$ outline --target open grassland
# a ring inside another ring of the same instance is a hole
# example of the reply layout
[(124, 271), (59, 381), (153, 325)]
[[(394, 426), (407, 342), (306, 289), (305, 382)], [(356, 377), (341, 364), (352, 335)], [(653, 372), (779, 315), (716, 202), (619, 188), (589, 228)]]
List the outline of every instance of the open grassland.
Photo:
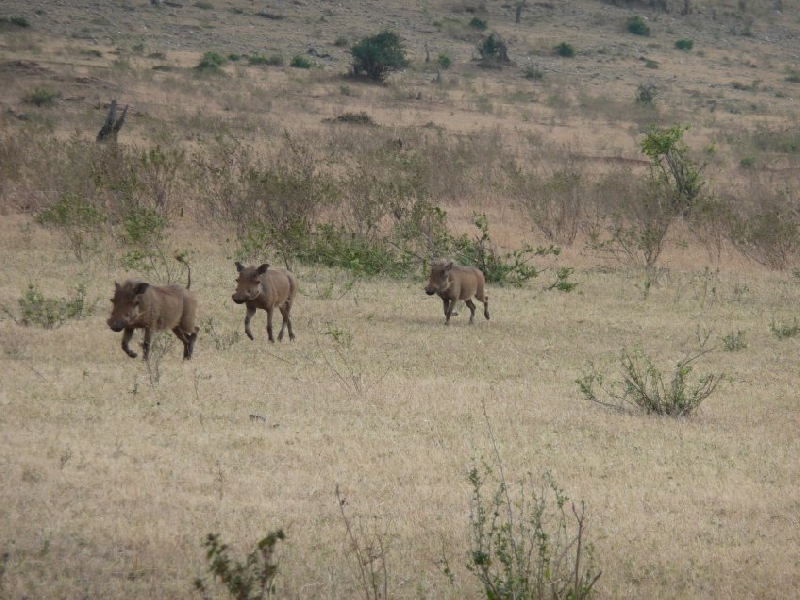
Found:
[[(223, 251), (204, 246), (194, 259), (194, 285), (200, 300), (201, 335), (193, 361), (182, 363), (178, 343), (160, 361), (157, 382), (143, 361), (126, 357), (103, 320), (116, 273), (101, 261), (80, 265), (44, 248), (52, 241), (38, 233), (21, 234), (20, 221), (7, 219), (3, 229), (3, 251), (15, 255), (0, 270), (3, 303), (9, 303), (31, 280), (48, 281), (50, 295), (69, 296), (76, 282), (85, 282), (88, 299), (99, 301), (95, 315), (49, 330), (24, 328), (7, 318), (0, 323), (2, 386), (0, 535), (7, 557), (2, 582), (5, 597), (191, 597), (192, 580), (205, 570), (202, 542), (207, 533), (218, 532), (243, 556), (271, 529), (284, 528), (288, 537), (280, 551), (279, 595), (286, 597), (357, 597), (362, 590), (334, 491), (339, 484), (351, 518), (369, 535), (384, 537), (391, 597), (478, 597), (477, 581), (466, 571), (471, 467), (495, 460), (485, 410), (511, 485), (550, 470), (571, 500), (586, 502), (588, 534), (601, 575), (598, 597), (784, 597), (797, 587), (800, 540), (798, 521), (798, 340), (776, 338), (770, 324), (793, 322), (799, 295), (796, 277), (755, 272), (669, 271), (644, 297), (640, 270), (580, 270), (577, 290), (568, 294), (531, 288), (490, 288), (492, 319), (469, 327), (463, 314), (445, 329), (439, 301), (424, 296), (422, 280), (350, 280), (346, 273), (299, 267), (301, 290), (295, 306), (296, 343), (267, 344), (263, 312), (254, 319), (255, 342), (243, 337), (243, 308), (230, 302), (235, 270)], [(641, 347), (668, 375), (679, 358), (703, 345), (710, 350), (696, 365), (697, 374), (724, 372), (727, 378), (692, 418), (679, 420), (617, 413), (583, 400), (574, 381), (593, 368), (620, 379), (619, 352)], [(722, 337), (741, 330), (747, 347), (726, 352)], [(445, 557), (456, 575), (452, 585), (436, 565)]]
[[(358, 553), (370, 546), (390, 598), (480, 598), (484, 591), (466, 565), (470, 559), (471, 469), (488, 463), (515, 491), (549, 473), (585, 516), (601, 598), (790, 598), (800, 589), (799, 356), (800, 247), (798, 106), (800, 21), (789, 3), (710, 0), (684, 16), (671, 0), (668, 13), (651, 12), (648, 2), (563, 1), (527, 3), (515, 24), (515, 3), (458, 1), (257, 4), (236, 0), (152, 6), (148, 1), (32, 3), (7, 0), (0, 10), (0, 598), (188, 598), (208, 567), (203, 540), (217, 532), (241, 559), (269, 532), (283, 527), (276, 595), (289, 598), (370, 597), (358, 569)], [(475, 217), (484, 216), (498, 257), (530, 246), (557, 246), (562, 253), (528, 258), (542, 273), (519, 286), (488, 284), (492, 319), (468, 327), (466, 309), (445, 328), (440, 300), (424, 296), (425, 261), (450, 235), (478, 239)], [(201, 332), (193, 360), (184, 363), (174, 335), (158, 335), (151, 363), (128, 358), (105, 323), (115, 282), (128, 276), (185, 282), (172, 253), (185, 250), (192, 266)], [(622, 382), (621, 354), (643, 352), (669, 381), (679, 360), (700, 353), (691, 376), (725, 375), (714, 393), (689, 417), (676, 419), (613, 411), (585, 399), (576, 381), (594, 372)], [(243, 335), (244, 307), (233, 304), (235, 262), (289, 264), (301, 283), (292, 315), (298, 340), (269, 345), (262, 311), (253, 318), (254, 342)], [(665, 192), (640, 144), (651, 126), (685, 126), (688, 165), (702, 167), (702, 198), (680, 213), (660, 213)], [(385, 27), (402, 36), (410, 64), (380, 85), (348, 76), (351, 45)], [(55, 315), (53, 329), (38, 327), (23, 313), (49, 299), (80, 300), (79, 318)], [(130, 109), (116, 145), (93, 142), (113, 98)], [(489, 30), (506, 40), (512, 63), (499, 67), (478, 61), (478, 44)], [(387, 248), (414, 259), (389, 273), (369, 274), (365, 264)], [(348, 260), (322, 267), (331, 247), (300, 255), (299, 247), (328, 233)], [(643, 16), (652, 33), (640, 37), (625, 30), (631, 16)], [(220, 68), (197, 69), (207, 51), (227, 59)], [(562, 268), (575, 290), (552, 289)], [(296, 55), (313, 61), (309, 69), (288, 66)], [(661, 223), (665, 234), (653, 255), (653, 231)], [(570, 59), (554, 52), (564, 42), (576, 51)], [(475, 16), (488, 23), (485, 33), (469, 25)], [(675, 48), (677, 40), (692, 40), (691, 51)]]

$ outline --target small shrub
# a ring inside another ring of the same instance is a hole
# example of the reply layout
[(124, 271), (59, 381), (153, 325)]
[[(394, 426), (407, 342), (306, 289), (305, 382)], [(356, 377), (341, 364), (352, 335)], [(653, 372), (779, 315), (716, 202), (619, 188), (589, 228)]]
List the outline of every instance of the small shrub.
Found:
[(496, 32), (492, 32), (481, 41), (478, 46), (478, 50), (484, 63), (494, 64), (501, 63), (509, 64), (510, 60), (508, 54), (508, 49), (506, 44), (500, 35)]
[(33, 104), (37, 106), (48, 106), (53, 104), (58, 96), (58, 93), (50, 89), (38, 86), (23, 96), (23, 101), (29, 104)]
[(575, 56), (575, 50), (573, 46), (566, 42), (562, 42), (555, 47), (554, 52), (559, 56), (567, 58), (571, 58)]
[(650, 36), (650, 27), (641, 16), (637, 15), (629, 18), (627, 22), (627, 31), (633, 34), (643, 36)]
[(645, 63), (646, 68), (655, 69), (659, 68), (660, 64), (656, 61), (651, 59), (647, 59), (646, 58)]
[(747, 156), (740, 159), (739, 166), (746, 169), (754, 167), (756, 162), (755, 158), (751, 156)]
[(562, 267), (557, 269), (556, 274), (556, 281), (550, 285), (548, 289), (555, 289), (567, 293), (573, 291), (578, 285), (577, 283), (568, 281), (568, 279), (574, 272), (574, 268), (568, 267)]
[(693, 40), (689, 39), (680, 39), (675, 42), (675, 48), (684, 51), (688, 51), (692, 50), (693, 46)]
[[(209, 534), (203, 545), (207, 548), (206, 557), (209, 562), (209, 569), (214, 581), (218, 580), (225, 586), (232, 597), (238, 600), (251, 600), (267, 598), (274, 594), (274, 580), (278, 572), (278, 562), (274, 560), (277, 543), (285, 538), (284, 530), (280, 529), (270, 533), (258, 542), (256, 549), (249, 553), (243, 563), (233, 559), (229, 553), (229, 547), (220, 541), (220, 534)], [(202, 578), (197, 578), (194, 583), (196, 589), (205, 595), (209, 590)]]
[(282, 56), (278, 54), (267, 56), (259, 54), (255, 54), (248, 57), (248, 64), (255, 66), (281, 66), (284, 64), (284, 60)]
[(76, 288), (76, 294), (74, 298), (47, 298), (34, 284), (30, 284), (24, 295), (17, 300), (22, 316), (21, 322), (28, 326), (34, 325), (47, 329), (53, 329), (62, 325), (67, 319), (78, 319), (90, 315), (95, 305), (87, 304), (85, 287), (80, 283)]
[(106, 222), (106, 216), (102, 211), (89, 201), (77, 195), (70, 193), (64, 193), (59, 200), (46, 208), (36, 217), (37, 222), (45, 226), (58, 230), (65, 236), (72, 251), (79, 262), (83, 262), (88, 252), (97, 248), (101, 237), (103, 227)]
[(741, 330), (737, 330), (736, 332), (732, 332), (727, 334), (722, 337), (723, 346), (726, 351), (733, 352), (743, 350), (748, 346), (745, 337), (745, 332)]
[(440, 54), (437, 60), (437, 65), (442, 69), (446, 69), (451, 68), (452, 62), (449, 56), (445, 54)]
[(526, 78), (537, 81), (544, 79), (544, 71), (535, 67), (531, 65), (528, 65), (523, 68), (523, 73)]
[(27, 17), (21, 16), (12, 16), (5, 18), (0, 18), (0, 30), (2, 30), (5, 26), (22, 28), (26, 28), (30, 27), (30, 23)]
[[(689, 415), (708, 397), (716, 390), (722, 375), (716, 374), (703, 375), (691, 386), (688, 381), (696, 361), (703, 353), (685, 357), (678, 362), (671, 379), (666, 383), (661, 373), (648, 357), (641, 352), (630, 354), (623, 351), (621, 361), (623, 372), (623, 381), (604, 387), (604, 377), (594, 371), (575, 381), (586, 399), (615, 409), (624, 411), (631, 407), (641, 410), (648, 414), (653, 414), (676, 417)], [(606, 398), (599, 398), (595, 385), (605, 394)]]
[(214, 8), (213, 4), (212, 3), (205, 0), (196, 0), (193, 6), (199, 9), (204, 10), (213, 10)]
[(486, 20), (476, 16), (474, 16), (469, 22), (469, 26), (480, 31), (484, 31), (488, 28), (488, 24)]
[(343, 36), (339, 36), (334, 40), (333, 45), (336, 47), (347, 47), (349, 44), (349, 39)]
[(800, 331), (800, 326), (796, 318), (791, 325), (780, 323), (776, 323), (773, 319), (770, 323), (770, 331), (779, 339), (785, 339), (795, 337)]
[(788, 73), (785, 79), (787, 82), (794, 83), (800, 83), (800, 70), (792, 68), (787, 68)]
[(648, 83), (646, 84), (639, 84), (637, 90), (636, 98), (635, 99), (637, 103), (647, 105), (653, 105), (658, 89), (656, 85), (652, 83)]
[(369, 78), (376, 81), (384, 81), (390, 72), (395, 71), (407, 66), (408, 62), (405, 55), (405, 50), (400, 38), (396, 33), (389, 31), (383, 31), (376, 35), (364, 38), (350, 49), (354, 60), (352, 67), (355, 75), (365, 74)]
[(197, 66), (198, 69), (205, 70), (215, 70), (225, 65), (227, 61), (227, 59), (217, 52), (209, 51), (204, 53), (200, 63)]
[(227, 60), (231, 62), (237, 62), (241, 60), (242, 59), (242, 55), (235, 53), (229, 53), (227, 56)]
[(290, 62), (290, 66), (296, 68), (309, 69), (314, 66), (314, 63), (309, 59), (301, 55), (296, 55), (292, 57)]

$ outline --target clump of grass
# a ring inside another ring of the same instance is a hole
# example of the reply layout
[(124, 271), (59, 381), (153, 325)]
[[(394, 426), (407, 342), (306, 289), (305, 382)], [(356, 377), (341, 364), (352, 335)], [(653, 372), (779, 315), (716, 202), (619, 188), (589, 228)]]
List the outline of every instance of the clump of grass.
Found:
[(199, 9), (204, 10), (212, 10), (215, 8), (214, 7), (212, 3), (205, 0), (196, 0), (193, 6)]
[(785, 339), (795, 337), (800, 331), (800, 326), (795, 318), (792, 324), (778, 323), (773, 319), (770, 323), (770, 331), (779, 339)]
[(745, 349), (748, 346), (745, 338), (745, 332), (741, 330), (737, 330), (736, 332), (730, 332), (722, 337), (722, 341), (724, 349), (729, 352), (733, 352)]
[(203, 70), (215, 70), (223, 66), (227, 63), (227, 59), (217, 52), (209, 51), (205, 52), (200, 62), (197, 66), (198, 69)]
[(282, 56), (278, 54), (267, 56), (260, 54), (256, 54), (248, 56), (248, 64), (255, 66), (281, 66), (284, 64), (284, 60)]
[(475, 16), (469, 21), (469, 26), (480, 31), (484, 31), (488, 28), (488, 24), (486, 20), (476, 16)]
[(24, 95), (23, 100), (26, 103), (38, 106), (49, 106), (55, 103), (58, 96), (57, 92), (48, 88), (38, 86)]
[(437, 64), (439, 68), (446, 69), (451, 68), (452, 61), (448, 55), (444, 54), (440, 54), (437, 60)]
[(85, 286), (81, 284), (77, 285), (75, 297), (71, 298), (53, 298), (45, 297), (35, 284), (31, 283), (25, 293), (18, 300), (19, 307), (22, 315), (21, 323), (28, 326), (37, 326), (47, 329), (53, 329), (62, 326), (67, 320), (80, 318), (90, 315), (94, 306), (87, 303)]
[(339, 36), (334, 40), (333, 45), (336, 47), (348, 47), (350, 44), (348, 38), (344, 36)]
[(535, 67), (531, 65), (528, 65), (523, 68), (523, 73), (526, 78), (538, 81), (544, 79), (544, 71)]
[(675, 48), (684, 51), (688, 51), (692, 50), (693, 46), (693, 40), (689, 39), (680, 39), (675, 42)]

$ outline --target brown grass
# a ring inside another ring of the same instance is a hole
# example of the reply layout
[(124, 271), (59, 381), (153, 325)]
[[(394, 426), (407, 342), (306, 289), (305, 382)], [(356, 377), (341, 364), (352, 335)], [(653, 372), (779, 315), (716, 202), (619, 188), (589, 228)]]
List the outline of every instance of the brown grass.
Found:
[[(796, 125), (796, 84), (786, 81), (786, 65), (794, 63), (797, 18), (731, 2), (710, 2), (700, 15), (651, 15), (651, 38), (634, 38), (621, 31), (630, 11), (601, 2), (533, 3), (515, 28), (512, 9), (485, 2), (489, 22), (508, 43), (517, 67), (492, 72), (475, 67), (467, 3), (438, 1), (422, 7), (366, 0), (353, 5), (295, 4), (279, 22), (257, 16), (250, 2), (214, 1), (214, 10), (152, 8), (144, 1), (111, 6), (92, 0), (75, 9), (51, 4), (37, 14), (26, 1), (4, 2), (3, 13), (29, 17), (31, 29), (0, 33), (0, 131), (33, 141), (26, 152), (19, 141), (0, 143), (0, 307), (0, 508), (0, 597), (186, 598), (206, 568), (202, 541), (215, 531), (242, 557), (270, 530), (285, 528), (277, 586), (281, 597), (353, 598), (363, 594), (334, 490), (338, 483), (352, 518), (385, 534), (390, 597), (477, 598), (482, 590), (467, 570), (469, 467), (493, 452), (482, 413), (487, 410), (510, 483), (549, 469), (572, 500), (586, 501), (588, 532), (602, 576), (595, 589), (599, 598), (791, 597), (800, 584), (797, 340), (777, 340), (769, 323), (792, 323), (800, 295), (796, 274), (765, 271), (728, 248), (712, 257), (685, 227), (675, 226), (655, 274), (612, 263), (586, 250), (582, 236), (541, 267), (575, 266), (576, 292), (547, 292), (551, 271), (522, 289), (489, 287), (493, 318), (468, 327), (463, 314), (444, 328), (439, 300), (423, 295), (424, 279), (354, 281), (345, 273), (297, 264), (300, 292), (293, 313), (298, 341), (272, 346), (265, 342), (263, 314), (253, 320), (255, 343), (243, 338), (243, 313), (230, 301), (236, 276), (228, 231), (202, 220), (202, 200), (177, 189), (185, 214), (170, 232), (169, 245), (190, 249), (201, 334), (191, 364), (183, 364), (176, 346), (160, 361), (157, 382), (142, 361), (125, 358), (105, 323), (114, 281), (129, 275), (120, 266), (121, 248), (108, 239), (103, 253), (78, 264), (60, 236), (32, 224), (31, 206), (58, 191), (57, 176), (37, 171), (37, 143), (52, 132), (58, 139), (94, 139), (112, 98), (132, 106), (119, 142), (145, 148), (161, 143), (200, 152), (222, 131), (267, 154), (276, 153), (284, 130), (355, 160), (397, 139), (442, 153), (478, 140), (498, 156), (544, 176), (574, 164), (588, 174), (640, 172), (640, 137), (651, 115), (632, 105), (638, 84), (652, 80), (661, 86), (653, 116), (661, 123), (693, 123), (686, 142), (699, 153), (714, 141), (708, 185), (753, 201), (797, 186), (798, 154), (759, 149), (753, 141), (759, 126), (783, 133)], [(583, 400), (574, 381), (591, 368), (619, 378), (619, 352), (641, 347), (666, 373), (704, 337), (716, 349), (701, 358), (698, 372), (725, 372), (729, 379), (688, 420), (615, 414)], [(500, 185), (497, 164), (470, 162), (469, 173), (439, 174), (435, 201), (446, 208), (453, 233), (470, 232), (473, 211), (488, 213), (493, 241), (509, 249), (545, 241)], [(351, 41), (400, 22), (413, 65), (380, 87), (346, 78), (348, 54), (332, 42), (340, 35)], [(15, 323), (17, 300), (33, 281), (54, 297), (70, 296), (79, 281), (99, 307), (94, 316), (47, 331)], [(334, 56), (317, 70), (229, 65), (217, 76), (193, 71), (204, 51), (306, 55), (310, 46)], [(364, 111), (378, 125), (367, 132), (331, 127), (325, 119)], [(423, 60), (424, 43), (454, 60), (438, 85)], [(21, 99), (38, 85), (59, 93), (57, 106), (37, 109)], [(722, 350), (722, 336), (744, 330), (748, 346), (737, 353)], [(561, 40), (574, 44), (579, 56), (567, 61), (549, 52)], [(222, 351), (202, 326), (211, 321), (217, 334), (235, 342)], [(544, 80), (533, 82), (521, 74), (527, 63), (545, 71)], [(444, 555), (456, 574), (452, 586), (436, 565)], [(673, 50), (678, 37), (696, 41), (691, 54)], [(738, 167), (744, 156), (756, 158), (755, 175)], [(759, 79), (755, 91), (733, 88)]]

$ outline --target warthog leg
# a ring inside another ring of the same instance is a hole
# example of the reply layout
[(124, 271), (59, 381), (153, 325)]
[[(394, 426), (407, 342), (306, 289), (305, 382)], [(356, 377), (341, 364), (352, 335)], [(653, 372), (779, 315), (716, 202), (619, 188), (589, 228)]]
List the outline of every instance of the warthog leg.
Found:
[(469, 325), (474, 324), (475, 310), (476, 312), (476, 306), (472, 299), (469, 299), (465, 301), (466, 306), (470, 309), (470, 313)]
[(128, 356), (132, 358), (136, 358), (138, 356), (136, 352), (129, 348), (129, 343), (132, 338), (134, 331), (132, 328), (125, 328), (122, 338), (121, 346)]
[(148, 360), (149, 356), (151, 337), (151, 330), (149, 327), (144, 329), (143, 354), (143, 358), (145, 361)]
[(183, 356), (184, 360), (191, 359), (193, 349), (197, 336), (197, 332), (188, 334), (178, 326), (172, 330), (176, 336), (180, 339), (184, 346), (184, 352)]
[(273, 317), (274, 307), (269, 307), (266, 309), (267, 315), (267, 328), (268, 338), (271, 343), (274, 343), (275, 341), (273, 334)]
[(256, 307), (247, 306), (245, 320), (245, 332), (248, 337), (252, 340), (254, 340), (254, 337), (250, 329), (250, 322), (252, 318), (256, 311)]
[(290, 315), (290, 308), (286, 302), (285, 304), (280, 307), (283, 320), (281, 328), (278, 336), (278, 340), (282, 341), (284, 333), (284, 329), (288, 327), (289, 336), (290, 340), (295, 340), (295, 335), (293, 331)]
[(487, 320), (489, 320), (490, 316), (488, 306), (488, 297), (486, 297), (484, 301), (484, 315)]

